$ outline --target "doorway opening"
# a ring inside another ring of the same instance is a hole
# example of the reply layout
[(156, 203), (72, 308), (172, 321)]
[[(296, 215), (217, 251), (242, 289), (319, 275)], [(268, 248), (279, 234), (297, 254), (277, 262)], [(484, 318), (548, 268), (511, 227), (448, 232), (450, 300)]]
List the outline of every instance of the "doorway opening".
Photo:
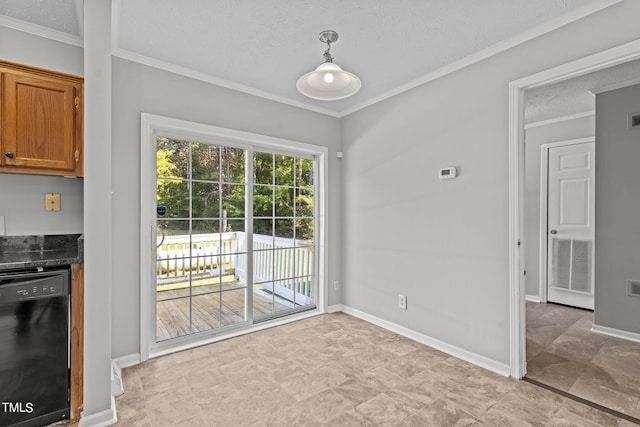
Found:
[[(527, 347), (528, 324), (526, 316), (532, 307), (552, 311), (556, 308), (567, 308), (561, 306), (538, 304), (547, 301), (541, 281), (531, 280), (532, 274), (542, 278), (547, 275), (547, 271), (542, 269), (533, 272), (528, 267), (526, 258), (531, 251), (541, 253), (540, 248), (553, 244), (545, 233), (544, 240), (540, 233), (533, 236), (526, 231), (526, 219), (532, 210), (525, 200), (526, 187), (525, 183), (526, 145), (525, 114), (526, 92), (574, 79), (631, 62), (640, 58), (640, 40), (514, 81), (510, 86), (510, 263), (511, 373), (513, 377), (523, 379), (527, 373), (527, 352), (535, 353), (538, 349)], [(572, 313), (576, 316), (571, 325), (576, 327), (574, 333), (582, 325), (582, 333), (594, 335), (593, 318), (584, 320), (581, 315), (588, 312), (577, 310)], [(600, 377), (609, 381), (607, 387), (617, 383), (616, 375), (621, 372), (603, 370)], [(606, 87), (607, 91), (633, 84), (630, 80), (620, 79)], [(548, 330), (559, 326), (551, 321), (554, 315), (549, 313), (545, 320), (549, 321)], [(547, 356), (548, 362), (558, 362), (556, 367), (560, 368), (560, 359), (552, 360), (553, 356)], [(565, 253), (571, 256), (572, 245), (565, 245)], [(575, 119), (588, 116), (590, 114), (573, 114)], [(564, 345), (580, 345), (578, 340)], [(629, 343), (619, 343), (619, 349)], [(590, 248), (583, 248), (582, 253), (588, 252)], [(536, 292), (531, 292), (531, 281)], [(614, 406), (609, 402), (605, 402), (608, 407)], [(626, 414), (620, 408), (612, 408)], [(603, 340), (609, 337), (598, 335)], [(539, 250), (535, 251), (535, 245), (539, 245)], [(637, 412), (630, 415), (637, 418)], [(543, 120), (550, 124), (553, 120)], [(555, 229), (547, 227), (547, 232)], [(565, 373), (566, 369), (557, 371)], [(561, 138), (554, 141), (567, 140)], [(624, 389), (619, 395), (624, 395)]]

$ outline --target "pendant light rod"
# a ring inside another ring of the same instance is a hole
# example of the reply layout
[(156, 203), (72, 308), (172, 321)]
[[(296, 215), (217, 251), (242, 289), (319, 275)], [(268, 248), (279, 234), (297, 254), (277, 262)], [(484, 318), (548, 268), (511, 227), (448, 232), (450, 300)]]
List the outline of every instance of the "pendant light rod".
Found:
[(333, 63), (333, 58), (330, 53), (331, 43), (337, 41), (339, 37), (338, 33), (332, 30), (324, 30), (319, 35), (319, 40), (322, 42), (327, 44), (327, 48), (323, 55), (325, 59), (325, 62)]

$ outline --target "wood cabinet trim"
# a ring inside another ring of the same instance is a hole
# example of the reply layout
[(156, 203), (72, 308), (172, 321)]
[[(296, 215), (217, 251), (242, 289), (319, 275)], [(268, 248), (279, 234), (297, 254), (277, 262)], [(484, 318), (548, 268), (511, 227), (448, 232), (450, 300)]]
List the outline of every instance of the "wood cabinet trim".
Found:
[(16, 73), (23, 73), (31, 75), (35, 74), (44, 77), (51, 77), (58, 79), (66, 80), (70, 82), (84, 84), (84, 77), (74, 75), (27, 65), (0, 60), (0, 71), (3, 71), (7, 70)]
[(71, 346), (70, 353), (71, 361), (70, 384), (70, 422), (77, 422), (80, 418), (83, 407), (84, 367), (84, 264), (71, 264)]

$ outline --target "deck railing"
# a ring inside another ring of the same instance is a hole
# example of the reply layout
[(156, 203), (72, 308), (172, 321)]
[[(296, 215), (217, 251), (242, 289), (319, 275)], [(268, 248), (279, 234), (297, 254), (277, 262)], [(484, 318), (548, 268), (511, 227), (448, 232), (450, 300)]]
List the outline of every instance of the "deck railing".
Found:
[(157, 259), (156, 264), (157, 284), (164, 284), (176, 282), (183, 282), (190, 278), (232, 274), (238, 261), (238, 254), (245, 252), (244, 233), (229, 232), (231, 233), (218, 233), (212, 234), (167, 236), (157, 248), (156, 253)]
[[(167, 236), (162, 242), (158, 242), (156, 266), (157, 282), (159, 286), (209, 277), (232, 276), (232, 281), (246, 282), (246, 237), (244, 232), (228, 232), (208, 234)], [(253, 285), (265, 292), (272, 293), (297, 305), (306, 305), (313, 302), (313, 242), (253, 234)]]
[(309, 241), (303, 241), (285, 238), (253, 234), (253, 252), (254, 260), (253, 283), (268, 290), (285, 299), (301, 305), (306, 305), (312, 303), (313, 249), (313, 243)]

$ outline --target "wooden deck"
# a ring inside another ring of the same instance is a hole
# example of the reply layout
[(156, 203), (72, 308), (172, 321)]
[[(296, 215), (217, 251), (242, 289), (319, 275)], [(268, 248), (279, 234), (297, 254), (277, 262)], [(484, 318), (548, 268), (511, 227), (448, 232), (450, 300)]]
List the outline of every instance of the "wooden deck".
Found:
[(247, 289), (253, 292), (253, 318), (294, 308), (313, 304), (313, 279), (314, 242), (255, 234), (253, 236), (253, 275), (254, 283), (262, 284), (247, 288), (242, 282), (247, 273), (246, 237), (243, 231), (192, 235), (176, 235), (163, 237), (157, 249), (156, 290), (156, 340), (161, 341), (245, 322), (245, 303)]
[[(171, 286), (175, 289), (159, 290), (157, 294), (157, 304), (156, 308), (157, 322), (156, 334), (157, 342), (177, 337), (210, 330), (244, 321), (245, 294), (246, 288), (234, 282), (219, 283), (194, 286), (190, 289), (187, 282), (182, 285)], [(272, 300), (271, 296), (263, 292), (259, 288), (255, 288), (253, 296), (253, 315), (257, 316), (288, 309), (291, 307)]]

